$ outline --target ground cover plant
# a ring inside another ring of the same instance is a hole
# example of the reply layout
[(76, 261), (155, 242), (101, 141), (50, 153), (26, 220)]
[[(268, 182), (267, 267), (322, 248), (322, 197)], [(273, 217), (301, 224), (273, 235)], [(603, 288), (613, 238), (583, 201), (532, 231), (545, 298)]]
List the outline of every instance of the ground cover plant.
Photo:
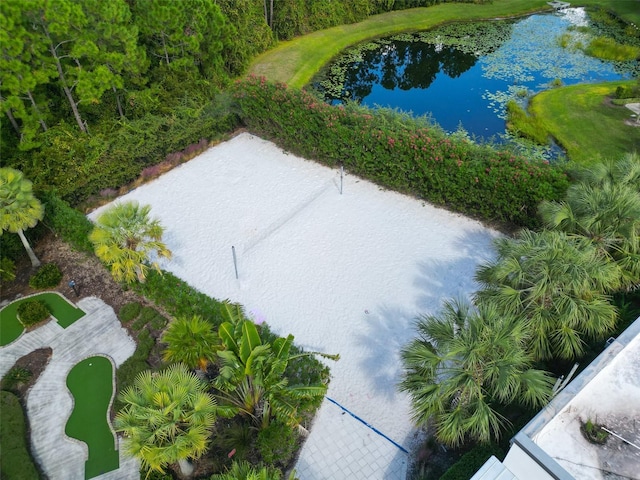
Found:
[(607, 104), (607, 99), (615, 94), (616, 89), (620, 86), (634, 86), (634, 80), (626, 82), (611, 82), (600, 84), (587, 84), (563, 87), (543, 92), (532, 98), (529, 110), (530, 114), (538, 119), (565, 150), (572, 161), (585, 165), (592, 165), (603, 159), (618, 158), (628, 152), (640, 150), (640, 130), (636, 127), (624, 124), (631, 112), (622, 106), (611, 106)]
[(259, 135), (279, 142), (282, 147), (306, 158), (314, 159), (332, 168), (342, 164), (350, 172), (388, 188), (411, 194), (434, 204), (487, 220), (534, 227), (538, 224), (536, 213), (537, 204), (544, 199), (561, 198), (568, 184), (565, 174), (559, 169), (542, 162), (531, 162), (507, 150), (501, 151), (490, 146), (476, 144), (463, 137), (448, 136), (428, 121), (386, 110), (373, 111), (352, 105), (337, 107), (327, 105), (309, 93), (288, 88), (282, 84), (269, 83), (262, 78), (251, 77), (236, 84), (234, 94), (247, 127)]
[(89, 479), (118, 468), (119, 464), (118, 452), (115, 447), (115, 437), (108, 421), (108, 412), (114, 392), (113, 387), (113, 367), (110, 360), (101, 356), (87, 358), (73, 367), (67, 377), (66, 383), (69, 390), (74, 399), (73, 410), (65, 426), (65, 433), (71, 437), (86, 443), (88, 447), (88, 458), (85, 464), (85, 479)]
[(15, 395), (7, 391), (1, 390), (0, 395), (0, 441), (2, 448), (0, 455), (0, 461), (2, 478), (9, 480), (32, 480), (40, 477), (28, 450), (25, 420), (25, 416), (19, 401)]

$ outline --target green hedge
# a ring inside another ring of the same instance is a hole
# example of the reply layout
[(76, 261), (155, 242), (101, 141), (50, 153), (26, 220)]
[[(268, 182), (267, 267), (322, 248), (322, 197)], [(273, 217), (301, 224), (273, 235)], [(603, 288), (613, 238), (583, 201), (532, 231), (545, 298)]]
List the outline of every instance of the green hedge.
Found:
[(196, 315), (206, 319), (217, 327), (221, 324), (223, 320), (220, 311), (220, 302), (198, 291), (182, 280), (167, 271), (160, 274), (151, 269), (144, 283), (135, 283), (131, 287), (137, 292), (163, 308), (174, 317), (181, 316), (190, 317)]
[(39, 190), (54, 189), (59, 197), (74, 205), (107, 189), (114, 189), (133, 181), (148, 167), (163, 162), (168, 155), (181, 155), (190, 151), (206, 139), (215, 139), (237, 127), (238, 120), (235, 114), (223, 111), (214, 104), (198, 108), (176, 107), (171, 115), (146, 115), (142, 118), (113, 124), (96, 126), (97, 131), (88, 136), (78, 132), (77, 127), (62, 122), (42, 133), (42, 145), (37, 149), (27, 152), (17, 152), (10, 164), (24, 173)]
[(5, 480), (31, 480), (40, 478), (27, 446), (27, 439), (25, 415), (17, 397), (8, 391), (0, 391), (0, 443), (3, 447), (0, 451), (1, 478)]
[(448, 469), (440, 478), (440, 480), (469, 480), (477, 471), (492, 455), (500, 459), (504, 458), (504, 451), (498, 446), (493, 443), (488, 445), (481, 445), (477, 446), (462, 456), (458, 462)]
[(46, 192), (38, 195), (45, 207), (45, 216), (42, 223), (54, 230), (64, 241), (70, 244), (77, 250), (86, 252), (93, 253), (93, 246), (88, 239), (89, 234), (93, 228), (93, 224), (84, 214), (73, 208), (65, 201), (61, 199), (55, 194), (50, 192)]
[(381, 185), (484, 220), (506, 222), (531, 228), (538, 228), (537, 206), (541, 200), (561, 200), (569, 183), (565, 172), (544, 162), (531, 162), (506, 150), (499, 150), (492, 146), (477, 144), (460, 135), (448, 135), (422, 118), (416, 119), (408, 115), (388, 110), (371, 110), (353, 105), (330, 106), (307, 92), (289, 89), (284, 85), (267, 82), (262, 78), (250, 77), (236, 83), (233, 92), (241, 111), (241, 117), (248, 129), (263, 137), (271, 139), (289, 151), (332, 167), (342, 164), (348, 171)]

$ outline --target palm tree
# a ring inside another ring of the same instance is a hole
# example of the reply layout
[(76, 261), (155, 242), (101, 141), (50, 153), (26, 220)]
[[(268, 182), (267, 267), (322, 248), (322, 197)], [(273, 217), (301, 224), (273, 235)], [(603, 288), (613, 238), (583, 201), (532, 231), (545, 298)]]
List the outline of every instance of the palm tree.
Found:
[(620, 285), (620, 268), (601, 256), (595, 246), (585, 237), (570, 237), (564, 233), (553, 231), (535, 232), (524, 230), (514, 239), (502, 238), (495, 241), (497, 257), (494, 261), (479, 267), (476, 272), (476, 278), (483, 288), (476, 293), (476, 302), (481, 303), (493, 302), (500, 314), (516, 316), (527, 322), (531, 332), (530, 348), (537, 361), (552, 358), (573, 359), (584, 354), (584, 336), (595, 339), (605, 336), (615, 327), (617, 312), (605, 292)]
[(431, 420), (435, 423), (437, 440), (454, 447), (469, 439), (484, 442), (499, 438), (501, 431), (508, 422), (498, 411), (497, 407), (515, 403), (536, 407), (543, 405), (550, 397), (552, 383), (545, 372), (531, 368), (532, 358), (527, 352), (528, 331), (525, 324), (512, 316), (500, 314), (493, 305), (480, 305), (477, 310), (464, 301), (445, 302), (443, 312), (438, 316), (421, 316), (416, 324), (419, 336), (402, 349), (401, 354), (405, 372), (399, 389), (410, 394), (414, 421), (419, 425), (427, 425)]
[(40, 262), (33, 251), (24, 234), (25, 229), (34, 227), (44, 216), (44, 208), (40, 201), (32, 193), (32, 183), (23, 176), (21, 172), (13, 168), (0, 168), (0, 235), (6, 231), (17, 233), (31, 261), (33, 267), (39, 266)]
[(205, 372), (209, 362), (214, 362), (217, 358), (216, 354), (219, 344), (219, 340), (216, 331), (212, 328), (212, 324), (197, 316), (190, 317), (192, 318), (178, 317), (171, 321), (163, 335), (161, 340), (168, 345), (163, 352), (163, 361), (183, 363), (190, 368), (199, 368)]
[(627, 291), (640, 286), (640, 154), (629, 154), (618, 161), (611, 161), (575, 172), (577, 182), (570, 186), (563, 202), (542, 202), (539, 209), (543, 221), (548, 228), (563, 231), (571, 235), (588, 237), (602, 254), (621, 267), (622, 282), (621, 287)]
[(223, 348), (218, 353), (221, 365), (219, 376), (213, 381), (218, 393), (216, 397), (222, 405), (229, 407), (236, 413), (251, 418), (253, 424), (259, 429), (268, 427), (272, 418), (276, 418), (286, 424), (293, 426), (299, 423), (299, 409), (302, 402), (323, 397), (327, 389), (327, 384), (302, 385), (290, 386), (285, 373), (288, 363), (297, 357), (318, 355), (336, 360), (340, 355), (331, 355), (315, 352), (291, 353), (293, 336), (275, 339), (272, 343), (263, 343), (255, 326), (251, 321), (245, 319), (241, 310), (236, 306), (225, 303), (226, 308), (223, 313), (230, 321), (222, 323), (218, 332)]
[(164, 371), (156, 373), (148, 371), (141, 372), (136, 378), (134, 384), (121, 393), (121, 399), (125, 405), (116, 416), (115, 423), (117, 431), (122, 432), (125, 438), (124, 449), (126, 453), (139, 459), (144, 469), (162, 472), (168, 465), (200, 457), (205, 451), (218, 411), (214, 398), (206, 392), (206, 385), (202, 382), (182, 364), (174, 364)]
[[(96, 221), (96, 225), (88, 237), (94, 245), (96, 255), (111, 268), (112, 275), (118, 281), (133, 282), (137, 279), (140, 283), (145, 281), (150, 254), (154, 252), (159, 257), (171, 258), (171, 252), (161, 240), (164, 230), (158, 219), (149, 218), (150, 205), (141, 206), (134, 201), (114, 205), (99, 216)], [(151, 266), (161, 273), (160, 268), (157, 262), (152, 262)]]

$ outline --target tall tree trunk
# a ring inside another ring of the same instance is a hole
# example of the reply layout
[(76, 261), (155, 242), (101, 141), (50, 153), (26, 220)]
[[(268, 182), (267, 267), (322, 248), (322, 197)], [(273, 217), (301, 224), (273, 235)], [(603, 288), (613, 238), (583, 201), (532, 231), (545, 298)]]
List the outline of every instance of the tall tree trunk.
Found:
[(273, 25), (274, 9), (274, 0), (270, 0), (270, 18), (269, 25), (271, 29), (273, 29)]
[(123, 112), (121, 101), (116, 89), (114, 85), (112, 87), (116, 101), (117, 107), (119, 114), (120, 118), (124, 120), (125, 116)]
[(267, 0), (263, 0), (263, 4), (264, 12), (265, 23), (269, 26), (269, 20), (267, 4)]
[(43, 119), (39, 108), (36, 103), (30, 90), (27, 90), (27, 94), (29, 99), (31, 102), (32, 106), (38, 117), (38, 120), (41, 126), (45, 132), (48, 130), (47, 126)]
[(12, 112), (10, 108), (5, 111), (5, 112), (11, 124), (18, 135), (22, 138), (22, 134), (19, 126), (15, 118), (12, 113)]
[(183, 476), (188, 477), (192, 476), (194, 469), (193, 465), (186, 459), (179, 459), (178, 462), (181, 473)]
[(41, 263), (34, 253), (25, 236), (22, 229), (18, 229), (17, 233), (21, 240), (24, 246), (31, 261), (33, 267), (37, 267), (41, 265)]
[(163, 32), (162, 37), (162, 43), (165, 55), (165, 60), (167, 65), (171, 64), (170, 63), (169, 57), (166, 45), (165, 36)]
[(46, 32), (50, 45), (50, 51), (54, 59), (63, 90), (71, 106), (73, 113), (78, 125), (83, 133), (88, 133), (86, 126), (82, 119), (77, 107), (77, 103), (74, 98), (66, 80), (59, 57), (48, 33)]

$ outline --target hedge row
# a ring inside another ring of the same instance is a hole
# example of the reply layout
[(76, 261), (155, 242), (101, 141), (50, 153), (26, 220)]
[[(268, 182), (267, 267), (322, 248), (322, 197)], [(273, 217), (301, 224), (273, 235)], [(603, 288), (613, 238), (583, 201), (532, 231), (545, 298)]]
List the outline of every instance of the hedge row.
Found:
[(273, 140), (289, 151), (332, 167), (342, 164), (350, 172), (388, 188), (413, 195), (438, 205), (485, 220), (504, 222), (532, 228), (539, 226), (536, 210), (541, 200), (561, 200), (568, 185), (568, 179), (564, 171), (545, 162), (532, 162), (507, 150), (500, 150), (490, 145), (480, 145), (459, 134), (449, 135), (423, 118), (416, 119), (408, 115), (388, 110), (369, 110), (355, 105), (330, 106), (308, 92), (289, 89), (284, 85), (271, 83), (256, 76), (236, 82), (232, 91), (241, 111), (241, 117), (248, 129), (263, 137)]
[[(111, 131), (105, 132), (100, 131), (87, 135), (80, 134), (75, 127), (62, 122), (42, 134), (42, 146), (36, 150), (18, 153), (12, 161), (12, 166), (22, 171), (34, 184), (37, 189), (54, 189), (61, 198), (75, 205), (105, 189), (115, 189), (136, 179), (145, 168), (163, 161), (168, 155), (177, 154), (205, 139), (211, 140), (231, 131), (237, 126), (238, 120), (234, 114), (221, 112), (219, 107), (212, 104), (199, 110), (191, 108), (178, 109), (171, 115), (147, 115), (139, 119), (122, 122), (112, 126)], [(103, 124), (102, 130), (109, 130)]]

